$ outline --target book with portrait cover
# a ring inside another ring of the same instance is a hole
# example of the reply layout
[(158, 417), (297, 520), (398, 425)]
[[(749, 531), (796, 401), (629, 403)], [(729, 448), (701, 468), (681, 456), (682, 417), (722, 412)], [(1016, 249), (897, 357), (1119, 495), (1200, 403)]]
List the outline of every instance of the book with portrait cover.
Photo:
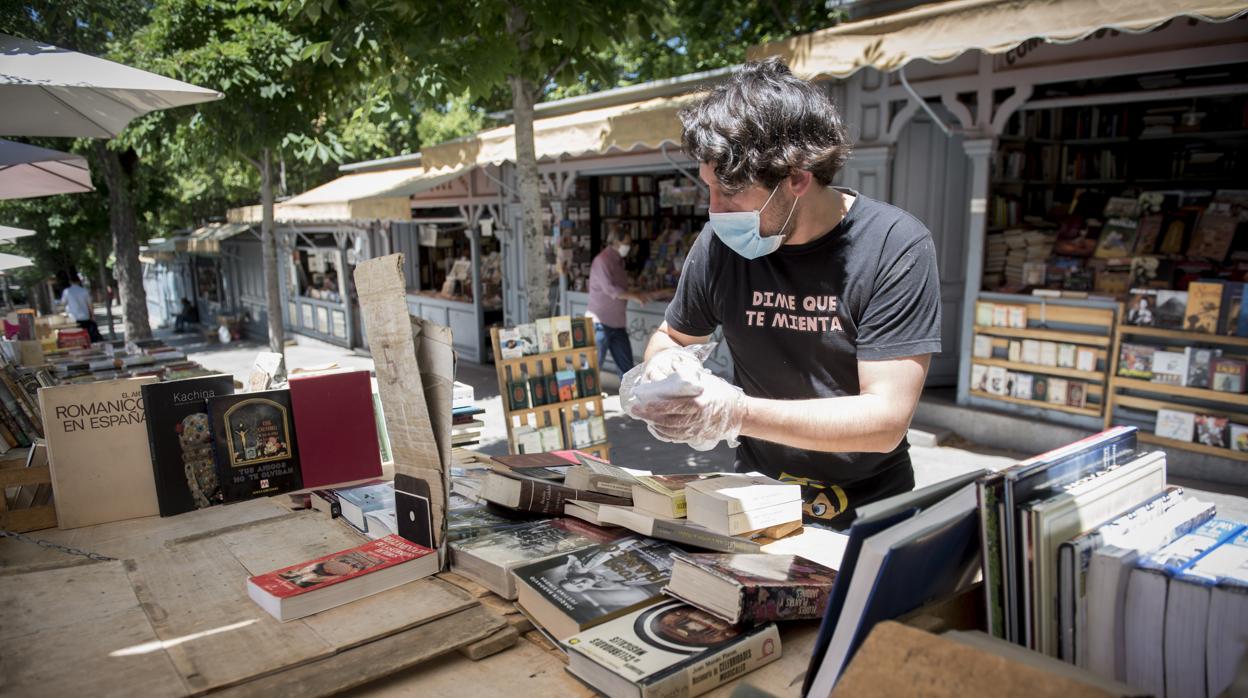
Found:
[(297, 619), (357, 600), (436, 573), (440, 564), (434, 550), (413, 543), (396, 535), (389, 535), (352, 548), (248, 578), (248, 592), (251, 599), (280, 621)]
[(207, 405), (208, 398), (234, 394), (233, 378), (228, 374), (209, 376), (142, 385), (151, 461), (161, 516), (170, 516), (221, 503), (221, 495)]
[(282, 493), (300, 489), (302, 484), (288, 388), (213, 397), (208, 402), (210, 421), (213, 436), (218, 477), (224, 501), (229, 502)]
[(663, 591), (732, 623), (756, 624), (760, 622), (823, 618), (837, 572), (816, 562), (795, 555), (680, 553), (675, 556), (671, 582)]
[(610, 696), (695, 696), (709, 691), (778, 659), (781, 655), (781, 640), (776, 626), (773, 622), (750, 629), (730, 624), (693, 606), (673, 600), (649, 606), (580, 633), (562, 642), (568, 653), (568, 672)]
[(663, 587), (671, 577), (673, 555), (681, 553), (679, 549), (668, 543), (651, 539), (630, 537), (593, 546), (521, 567), (514, 571), (519, 605), (550, 634), (560, 640), (661, 599)]

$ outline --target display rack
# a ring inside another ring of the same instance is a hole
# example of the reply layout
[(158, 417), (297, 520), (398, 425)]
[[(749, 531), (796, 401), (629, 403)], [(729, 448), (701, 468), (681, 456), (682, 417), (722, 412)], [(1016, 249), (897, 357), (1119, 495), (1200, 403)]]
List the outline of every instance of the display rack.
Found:
[[(973, 405), (1014, 412), (1091, 429), (1098, 428), (1103, 419), (1106, 387), (1109, 372), (1113, 329), (1119, 313), (1119, 305), (1114, 301), (1082, 299), (1058, 299), (1019, 295), (984, 293), (979, 296), (971, 346), (963, 354), (967, 363), (965, 401)], [(1029, 376), (1033, 384), (1042, 382), (1047, 386), (1056, 378), (1069, 388), (1073, 382), (1082, 386), (1084, 397), (1083, 406), (1019, 396), (1015, 394), (996, 394), (974, 380), (977, 374), (985, 374), (991, 369)], [(1091, 369), (1047, 364), (1039, 360), (1024, 360), (1010, 356), (1010, 343), (1024, 341), (1072, 346), (1077, 357), (1079, 351), (1090, 352), (1094, 360)], [(993, 325), (983, 313), (985, 306), (1022, 308), (1024, 327)], [(975, 345), (986, 341), (991, 343), (991, 356), (975, 356)]]
[[(575, 448), (609, 461), (609, 445), (605, 438), (593, 444), (574, 446), (572, 436), (572, 421), (591, 415), (603, 416), (605, 437), (605, 415), (601, 390), (597, 390), (591, 395), (535, 406), (530, 399), (528, 407), (513, 409), (508, 398), (510, 385), (517, 377), (517, 373), (538, 376), (540, 365), (542, 374), (549, 374), (555, 365), (562, 367), (569, 358), (574, 366), (585, 365), (592, 371), (595, 386), (599, 385), (600, 374), (594, 333), (590, 324), (586, 323), (586, 346), (526, 355), (515, 358), (502, 358), (498, 326), (491, 328), (491, 338), (508, 436), (508, 453), (518, 453), (515, 429), (528, 423), (539, 428), (550, 426), (559, 427), (564, 449)], [(583, 318), (572, 318), (578, 323)]]
[[(1118, 370), (1111, 370), (1108, 385), (1104, 427), (1116, 424), (1130, 424), (1140, 427), (1138, 439), (1146, 443), (1241, 461), (1248, 461), (1248, 452), (1234, 450), (1157, 436), (1149, 427), (1155, 425), (1157, 410), (1166, 409), (1224, 417), (1241, 424), (1248, 424), (1248, 395), (1180, 385), (1172, 385), (1118, 375)], [(1140, 342), (1181, 350), (1189, 345), (1224, 349), (1223, 357), (1244, 359), (1248, 354), (1248, 337), (1207, 334), (1174, 329), (1130, 325), (1120, 321), (1117, 327), (1112, 353), (1116, 365), (1125, 338), (1141, 338)], [(1151, 412), (1151, 421), (1131, 415), (1132, 410), (1138, 415)]]

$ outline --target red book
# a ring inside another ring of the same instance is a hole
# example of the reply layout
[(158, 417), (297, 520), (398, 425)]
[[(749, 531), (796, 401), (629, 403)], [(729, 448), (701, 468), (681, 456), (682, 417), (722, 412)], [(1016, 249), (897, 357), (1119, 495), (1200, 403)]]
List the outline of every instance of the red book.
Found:
[(296, 619), (363, 598), (436, 573), (439, 567), (436, 551), (410, 542), (396, 535), (389, 535), (360, 546), (249, 578), (248, 583), (249, 597), (280, 621)]
[(340, 371), (306, 376), (292, 376), (289, 381), (290, 396), (303, 478), (303, 488), (312, 489), (381, 477), (382, 470), (369, 373), (365, 371)]

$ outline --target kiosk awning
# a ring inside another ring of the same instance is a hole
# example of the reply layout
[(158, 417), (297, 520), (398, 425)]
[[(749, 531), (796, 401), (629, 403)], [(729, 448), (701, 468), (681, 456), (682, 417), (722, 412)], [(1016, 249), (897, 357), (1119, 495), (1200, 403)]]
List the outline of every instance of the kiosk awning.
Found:
[(1177, 17), (1191, 17), (1207, 21), (1226, 21), (1248, 13), (1248, 2), (1205, 0), (954, 0), (922, 6), (890, 15), (842, 25), (750, 48), (746, 55), (751, 60), (780, 55), (794, 73), (808, 79), (822, 76), (845, 77), (867, 66), (891, 72), (918, 58), (937, 63), (952, 61), (966, 51), (977, 50), (992, 54), (1004, 53), (1034, 38), (1053, 43), (1073, 43), (1104, 29), (1138, 33), (1149, 31)]
[(461, 176), (469, 166), (458, 166), (437, 169), (427, 169), (422, 167), (402, 168), (345, 175), (278, 204), (275, 208), (275, 219), (280, 222), (370, 220), (410, 220), (410, 196), (427, 191)]
[(186, 241), (185, 248), (187, 252), (202, 254), (219, 254), (219, 242), (246, 231), (254, 226), (248, 223), (214, 223), (202, 227), (194, 231)]
[[(677, 115), (680, 108), (693, 99), (696, 95), (680, 95), (594, 109), (536, 120), (534, 124), (535, 150), (538, 159), (605, 153), (613, 150), (628, 151), (639, 147), (656, 148), (665, 143), (679, 144), (681, 134), (681, 125)], [(476, 165), (494, 165), (508, 161), (514, 162), (516, 157), (514, 125), (479, 132), (475, 135), (422, 149), (422, 163), (429, 168), (465, 167)]]

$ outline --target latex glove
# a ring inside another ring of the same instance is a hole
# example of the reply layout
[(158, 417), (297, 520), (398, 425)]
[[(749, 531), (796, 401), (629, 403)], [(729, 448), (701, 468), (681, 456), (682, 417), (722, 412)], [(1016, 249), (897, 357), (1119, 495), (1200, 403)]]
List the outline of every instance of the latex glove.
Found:
[(641, 385), (634, 390), (633, 399), (626, 408), (629, 415), (647, 422), (649, 432), (661, 441), (685, 443), (697, 450), (711, 450), (722, 439), (731, 447), (736, 447), (745, 412), (745, 396), (741, 389), (701, 368), (695, 373), (689, 373), (682, 365), (677, 372), (659, 382)]
[(689, 373), (703, 370), (703, 361), (710, 353), (702, 347), (709, 347), (713, 350), (714, 344), (688, 347), (678, 347), (666, 349), (658, 353), (635, 369), (640, 368), (638, 375), (638, 382), (645, 383), (660, 381), (682, 369)]

